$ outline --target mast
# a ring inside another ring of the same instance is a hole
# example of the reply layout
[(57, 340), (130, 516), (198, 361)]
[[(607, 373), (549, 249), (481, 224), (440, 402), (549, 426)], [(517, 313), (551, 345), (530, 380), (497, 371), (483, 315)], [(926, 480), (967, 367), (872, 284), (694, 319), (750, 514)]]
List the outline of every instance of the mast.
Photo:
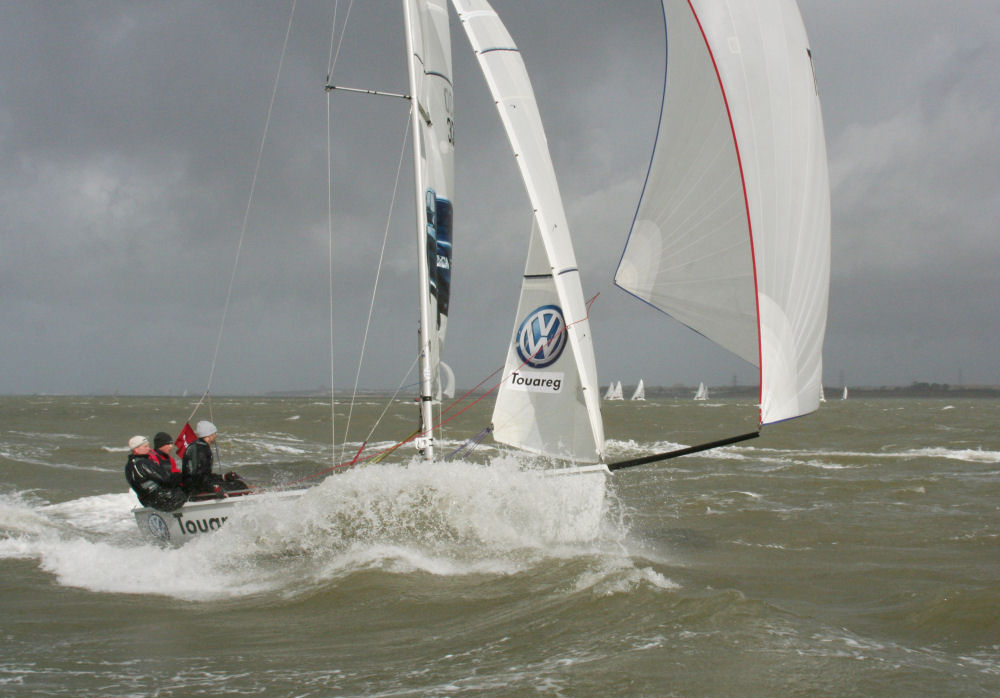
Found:
[(452, 245), (452, 222), (454, 179), (454, 125), (450, 36), (447, 0), (403, 0), (406, 31), (407, 59), (411, 97), (411, 128), (413, 132), (413, 152), (419, 312), (418, 340), (420, 425), (417, 446), (429, 461), (434, 457), (434, 432), (433, 405), (440, 395), (441, 349), (445, 338), (450, 300)]
[(426, 245), (427, 237), (426, 232), (427, 224), (425, 198), (425, 186), (421, 164), (422, 138), (420, 115), (418, 70), (422, 72), (423, 68), (418, 64), (414, 36), (418, 20), (413, 0), (403, 0), (409, 85), (411, 97), (411, 122), (413, 153), (418, 275), (419, 320), (418, 324), (420, 432), (418, 443), (426, 460), (434, 460), (433, 397), (433, 371), (431, 356), (431, 344), (434, 334), (431, 318), (430, 298), (427, 290), (429, 286), (429, 272)]

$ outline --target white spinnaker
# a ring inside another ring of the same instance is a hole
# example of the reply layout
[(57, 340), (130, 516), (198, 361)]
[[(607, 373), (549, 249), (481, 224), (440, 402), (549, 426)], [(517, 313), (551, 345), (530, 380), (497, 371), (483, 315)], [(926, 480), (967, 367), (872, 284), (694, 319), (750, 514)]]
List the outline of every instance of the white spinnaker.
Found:
[[(416, 221), (419, 252), (421, 323), (420, 353), (421, 359), (422, 424), (425, 431), (431, 426), (430, 398), (440, 393), (439, 361), (447, 322), (447, 299), (439, 302), (442, 291), (440, 281), (446, 276), (450, 281), (450, 229), (454, 182), (454, 130), (451, 46), (447, 0), (403, 0), (407, 26), (407, 40), (412, 106), (414, 163), (416, 188)], [(447, 225), (447, 259), (443, 258), (439, 246), (438, 234)]]
[[(547, 305), (541, 285), (551, 284), (565, 323), (574, 369), (565, 373), (576, 373), (574, 380), (561, 384), (558, 393), (513, 390), (511, 371), (506, 373), (497, 400), (499, 414), (494, 414), (494, 435), (497, 440), (536, 452), (581, 462), (597, 462), (603, 458), (604, 444), (603, 426), (600, 414), (597, 374), (586, 304), (559, 189), (531, 84), (519, 51), (497, 15), (485, 0), (452, 0), (490, 88), (515, 155), (534, 212), (537, 240), (533, 240), (526, 270), (530, 278), (525, 279), (516, 325), (519, 329), (532, 311)], [(525, 406), (520, 420), (532, 419), (532, 425), (506, 429), (515, 417), (502, 406), (518, 404)], [(575, 429), (563, 433), (568, 411), (576, 415), (585, 415), (582, 426), (574, 415)], [(549, 277), (543, 283), (533, 272), (539, 270)], [(547, 373), (551, 365), (536, 370)], [(572, 392), (563, 386), (574, 385)], [(535, 371), (526, 365), (524, 371)]]
[(615, 280), (621, 287), (661, 309), (761, 369), (761, 424), (772, 423), (814, 411), (818, 406), (829, 283), (830, 231), (829, 182), (821, 111), (806, 33), (795, 0), (663, 0), (667, 31), (667, 64), (664, 99), (656, 145), (641, 202)]

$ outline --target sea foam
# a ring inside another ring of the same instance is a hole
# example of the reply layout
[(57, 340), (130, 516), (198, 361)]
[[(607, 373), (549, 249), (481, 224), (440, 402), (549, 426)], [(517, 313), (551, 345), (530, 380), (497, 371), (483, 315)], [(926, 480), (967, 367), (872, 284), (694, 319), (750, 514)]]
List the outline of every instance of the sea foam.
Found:
[[(179, 548), (164, 548), (141, 539), (130, 510), (137, 504), (132, 493), (105, 494), (53, 504), (35, 499), (29, 492), (0, 497), (0, 557), (34, 559), (61, 584), (97, 592), (155, 594), (196, 601), (274, 593), (290, 597), (337, 583), (355, 573), (374, 570), (395, 574), (418, 572), (441, 576), (477, 574), (511, 575), (553, 559), (621, 557), (622, 519), (609, 513), (603, 475), (550, 476), (540, 471), (522, 470), (514, 458), (500, 458), (490, 465), (455, 462), (368, 466), (330, 477), (298, 498), (283, 498), (237, 509), (222, 529), (196, 539)], [(628, 586), (646, 574), (633, 579), (616, 571), (612, 576)]]

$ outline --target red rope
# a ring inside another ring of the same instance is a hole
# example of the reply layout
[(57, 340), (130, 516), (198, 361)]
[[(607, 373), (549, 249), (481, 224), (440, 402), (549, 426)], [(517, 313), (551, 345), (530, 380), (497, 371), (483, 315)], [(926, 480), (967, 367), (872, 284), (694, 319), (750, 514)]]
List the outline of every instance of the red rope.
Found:
[[(503, 380), (498, 382), (470, 403), (463, 409), (446, 419), (442, 419), (423, 432), (415, 432), (408, 437), (392, 446), (362, 458), (361, 453), (366, 444), (362, 444), (357, 453), (351, 461), (340, 463), (307, 476), (292, 481), (287, 484), (292, 485), (303, 482), (340, 469), (363, 463), (387, 454), (444, 425), (462, 415), (500, 387), (506, 379), (506, 375)], [(581, 319), (566, 325), (544, 345), (538, 349), (533, 357), (555, 341), (572, 326), (589, 319), (591, 308), (599, 296), (599, 292), (586, 301), (586, 314)], [(502, 367), (495, 370), (474, 387), (452, 402), (440, 415), (446, 414), (463, 401), (502, 370)], [(523, 368), (528, 363), (527, 359), (519, 365), (516, 370)]]

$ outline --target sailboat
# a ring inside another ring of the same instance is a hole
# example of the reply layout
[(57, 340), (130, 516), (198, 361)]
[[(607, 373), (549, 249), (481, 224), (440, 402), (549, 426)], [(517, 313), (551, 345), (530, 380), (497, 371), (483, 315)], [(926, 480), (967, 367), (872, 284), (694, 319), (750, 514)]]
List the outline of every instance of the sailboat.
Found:
[[(602, 500), (604, 480), (609, 471), (603, 463), (604, 445), (596, 366), (586, 304), (564, 209), (532, 87), (520, 53), (500, 19), (485, 0), (452, 0), (494, 99), (524, 182), (533, 213), (530, 240), (515, 325), (493, 413), (493, 439), (531, 453), (558, 456), (574, 464), (563, 472), (599, 480)], [(451, 44), (447, 0), (402, 0), (406, 32), (417, 242), (416, 262), (419, 305), (419, 428), (413, 440), (423, 459), (434, 460), (437, 455), (435, 409), (443, 392), (441, 350), (446, 335), (449, 306), (454, 176), (454, 125)], [(140, 528), (162, 540), (177, 541), (221, 527), (230, 508), (250, 503), (257, 495), (246, 494), (228, 500), (189, 502), (176, 512), (165, 513), (142, 507), (133, 510)], [(278, 492), (279, 496), (299, 496), (297, 491)]]
[(706, 386), (704, 382), (700, 382), (693, 399), (699, 401), (703, 401), (708, 399), (708, 391)]
[(604, 397), (605, 400), (615, 401), (624, 399), (623, 387), (620, 381), (612, 381), (609, 385)]
[(634, 401), (645, 401), (645, 388), (643, 379), (640, 379), (638, 384), (630, 399)]
[(841, 400), (847, 400), (848, 398), (848, 387), (845, 385), (843, 388)]
[[(621, 288), (760, 368), (759, 427), (799, 416), (817, 409), (829, 281), (829, 187), (821, 113), (807, 38), (795, 0), (662, 0), (666, 31), (666, 74), (659, 126), (643, 191), (614, 280)], [(534, 94), (522, 59), (512, 38), (486, 0), (452, 0), (493, 96), (523, 180), (533, 215), (521, 292), (492, 417), (492, 434), (497, 443), (569, 462), (557, 471), (579, 482), (599, 482), (601, 499), (608, 473), (757, 437), (759, 430), (673, 451), (615, 462), (607, 462), (593, 339), (573, 244)], [(419, 430), (414, 442), (425, 460), (438, 458), (433, 408), (441, 392), (441, 353), (448, 323), (454, 190), (454, 120), (447, 0), (403, 0), (413, 133), (419, 316)], [(135, 510), (140, 527), (166, 540), (209, 531), (222, 524), (229, 501), (185, 504), (181, 512), (163, 516), (147, 509)], [(619, 380), (605, 398), (622, 400)]]

